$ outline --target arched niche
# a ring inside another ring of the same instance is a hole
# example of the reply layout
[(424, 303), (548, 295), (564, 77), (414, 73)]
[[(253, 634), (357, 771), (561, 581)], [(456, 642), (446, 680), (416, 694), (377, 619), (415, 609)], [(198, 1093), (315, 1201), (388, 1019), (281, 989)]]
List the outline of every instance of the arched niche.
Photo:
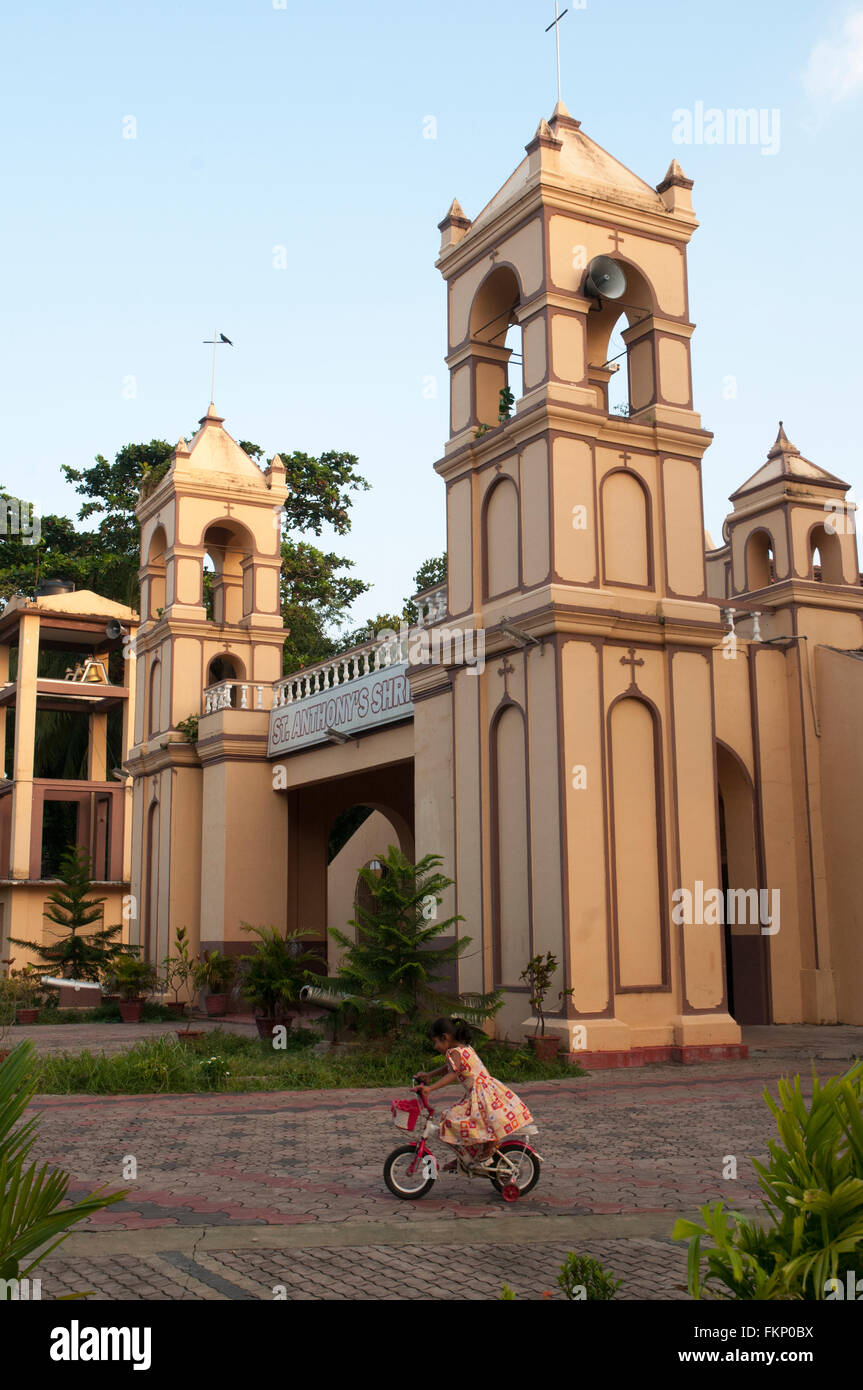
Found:
[(809, 546), (809, 578), (828, 584), (838, 585), (843, 583), (841, 546), (838, 534), (829, 532), (822, 522), (810, 528), (808, 540)]
[(602, 481), (600, 498), (603, 546), (603, 583), (645, 588), (653, 587), (651, 499), (644, 483), (631, 469), (621, 468), (610, 471)]
[(608, 733), (613, 861), (613, 898), (615, 922), (617, 986), (619, 991), (665, 988), (668, 983), (667, 907), (663, 900), (666, 880), (661, 746), (657, 713), (651, 703), (638, 696), (622, 695), (613, 703), (608, 715)]
[(485, 598), (490, 599), (517, 589), (520, 583), (520, 524), (518, 487), (510, 477), (501, 476), (489, 489), (484, 500), (482, 515), (482, 537), (484, 564)]
[(753, 591), (768, 587), (775, 579), (775, 552), (772, 534), (764, 528), (758, 528), (751, 533), (747, 539), (745, 549), (745, 591)]
[(148, 599), (146, 616), (153, 621), (157, 621), (165, 607), (166, 599), (166, 558), (167, 540), (164, 527), (160, 525), (155, 528), (151, 538), (147, 558)]
[(495, 716), (490, 733), (492, 779), (493, 919), (493, 938), (495, 986), (521, 988), (520, 975), (532, 953), (529, 830), (527, 786), (526, 728), (523, 712), (519, 706), (511, 702), (502, 707)]
[(226, 518), (209, 524), (202, 538), (202, 544), (212, 566), (212, 619), (217, 625), (236, 624), (254, 611), (254, 541), (247, 528), (235, 520)]
[(156, 658), (152, 661), (149, 674), (148, 693), (148, 733), (151, 738), (162, 731), (162, 713), (161, 704), (162, 682), (162, 667), (160, 659)]

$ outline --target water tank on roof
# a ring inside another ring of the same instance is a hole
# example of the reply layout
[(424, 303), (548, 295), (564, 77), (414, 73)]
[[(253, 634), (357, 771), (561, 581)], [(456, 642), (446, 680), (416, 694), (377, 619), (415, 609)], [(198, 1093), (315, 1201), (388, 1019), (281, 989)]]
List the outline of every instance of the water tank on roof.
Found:
[(55, 596), (59, 594), (75, 592), (75, 583), (64, 579), (54, 578), (42, 580), (37, 589), (37, 597), (48, 596)]

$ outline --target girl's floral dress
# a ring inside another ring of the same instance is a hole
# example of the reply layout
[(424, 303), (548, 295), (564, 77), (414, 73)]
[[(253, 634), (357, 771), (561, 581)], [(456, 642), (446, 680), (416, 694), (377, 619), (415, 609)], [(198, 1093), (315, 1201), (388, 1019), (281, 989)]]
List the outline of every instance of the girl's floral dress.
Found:
[(472, 1158), (481, 1146), (494, 1140), (501, 1140), (532, 1121), (532, 1116), (527, 1107), (512, 1090), (488, 1074), (476, 1052), (470, 1046), (461, 1045), (446, 1052), (447, 1062), (466, 1089), (465, 1099), (448, 1110), (441, 1119), (439, 1134), (442, 1141), (466, 1149)]

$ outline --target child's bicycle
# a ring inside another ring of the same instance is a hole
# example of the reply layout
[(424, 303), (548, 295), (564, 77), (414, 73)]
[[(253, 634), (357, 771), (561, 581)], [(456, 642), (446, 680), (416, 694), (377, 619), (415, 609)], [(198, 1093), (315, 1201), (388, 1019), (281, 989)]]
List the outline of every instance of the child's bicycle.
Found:
[[(391, 1111), (396, 1128), (416, 1136), (412, 1142), (394, 1149), (384, 1163), (384, 1177), (387, 1187), (396, 1197), (407, 1200), (417, 1200), (432, 1190), (439, 1172), (438, 1161), (425, 1141), (438, 1135), (439, 1127), (432, 1119), (434, 1112), (423, 1096), (417, 1099), (392, 1102)], [(527, 1143), (527, 1137), (538, 1133), (537, 1125), (527, 1124), (499, 1144), (490, 1163), (481, 1167), (457, 1156), (455, 1173), (459, 1176), (488, 1178), (506, 1202), (512, 1202), (530, 1192), (540, 1179), (542, 1159)], [(414, 1085), (419, 1078), (413, 1077)]]

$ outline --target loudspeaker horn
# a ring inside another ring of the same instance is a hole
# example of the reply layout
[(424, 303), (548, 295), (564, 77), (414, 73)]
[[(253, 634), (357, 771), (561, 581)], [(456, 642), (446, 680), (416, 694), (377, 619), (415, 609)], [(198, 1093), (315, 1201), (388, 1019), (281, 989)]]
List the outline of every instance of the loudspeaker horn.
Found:
[(626, 290), (626, 277), (620, 265), (609, 257), (600, 255), (592, 259), (589, 264), (585, 284), (585, 291), (588, 295), (610, 299), (619, 299)]

